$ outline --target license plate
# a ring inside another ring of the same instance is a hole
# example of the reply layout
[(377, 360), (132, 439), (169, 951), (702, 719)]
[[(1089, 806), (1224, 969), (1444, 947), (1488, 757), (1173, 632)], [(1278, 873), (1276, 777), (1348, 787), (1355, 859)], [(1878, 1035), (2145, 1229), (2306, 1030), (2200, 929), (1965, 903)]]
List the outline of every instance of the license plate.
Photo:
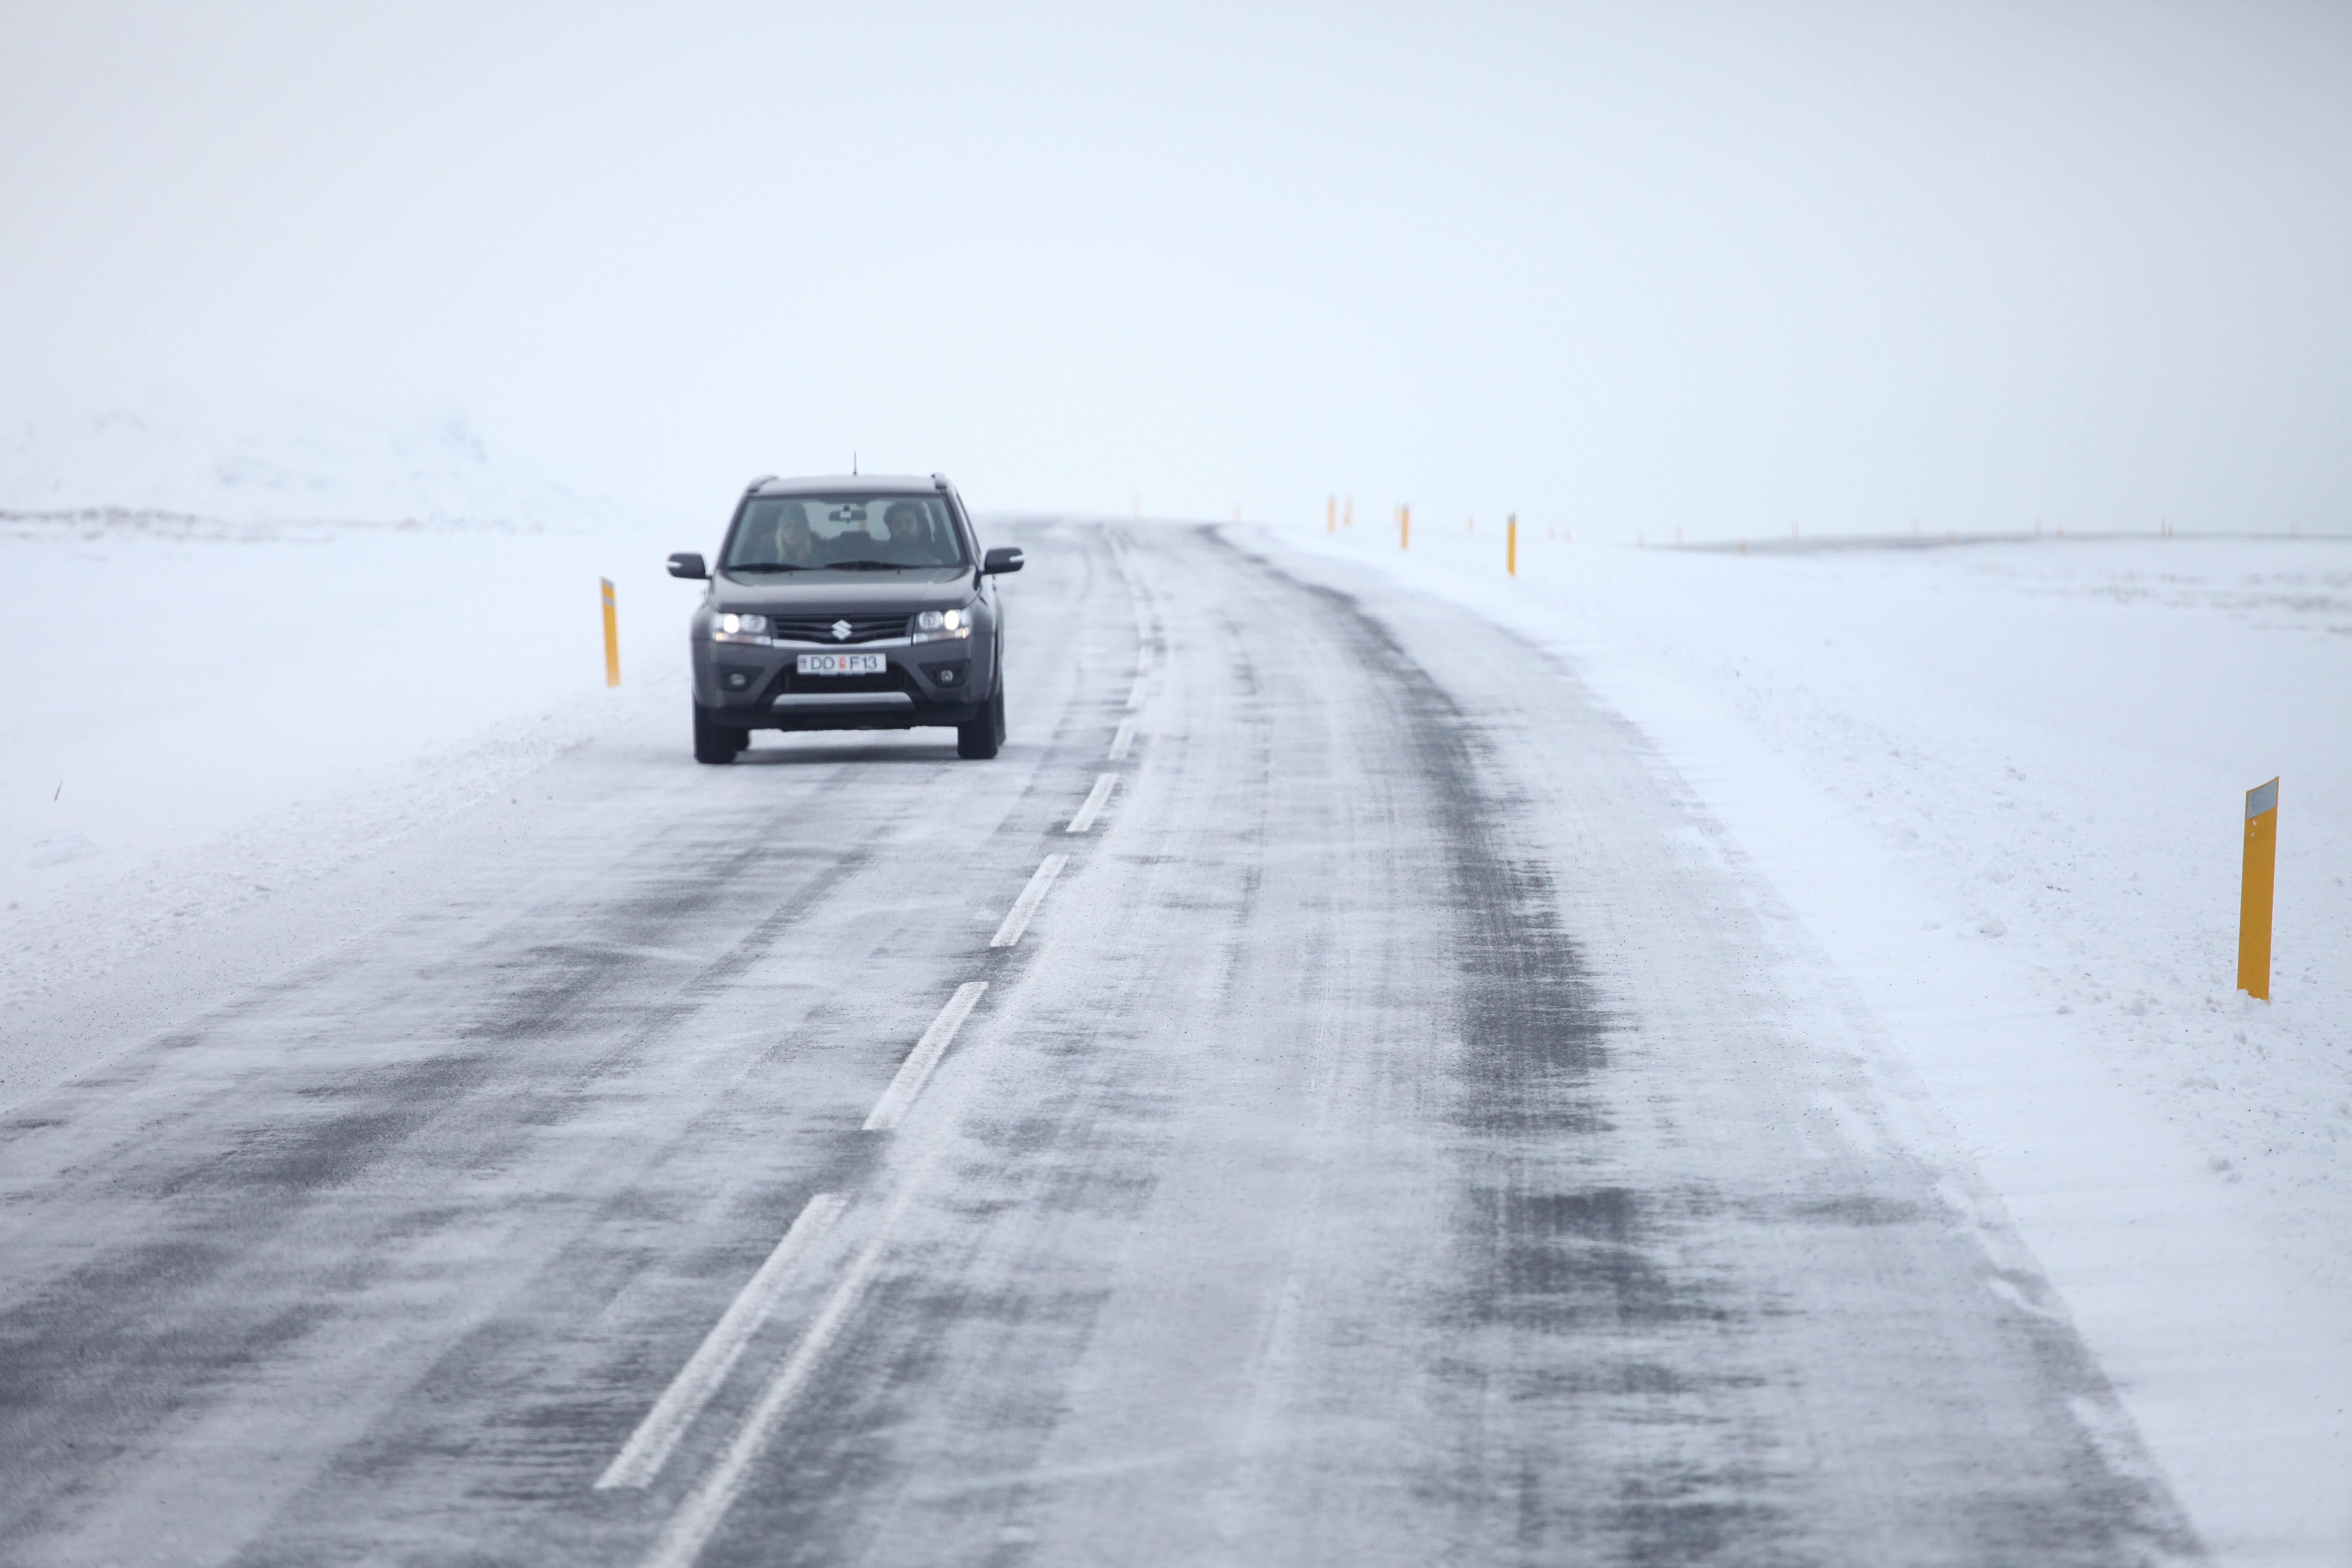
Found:
[(878, 653), (803, 653), (797, 657), (797, 673), (803, 675), (835, 676), (879, 675), (887, 670), (887, 657)]

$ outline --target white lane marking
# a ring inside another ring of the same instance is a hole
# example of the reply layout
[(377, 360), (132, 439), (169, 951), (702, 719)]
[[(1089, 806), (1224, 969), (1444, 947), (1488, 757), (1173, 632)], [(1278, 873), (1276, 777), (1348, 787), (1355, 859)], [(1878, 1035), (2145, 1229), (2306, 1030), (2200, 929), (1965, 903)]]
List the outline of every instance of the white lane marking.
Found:
[(778, 1370), (718, 1461), (674, 1513), (644, 1562), (646, 1568), (689, 1568), (740, 1493), (748, 1470), (765, 1446), (782, 1415), (855, 1307), (891, 1237), (893, 1224), (912, 1194), (911, 1185), (893, 1205), (873, 1238), (862, 1250), (782, 1366)]
[(1131, 716), (1121, 721), (1115, 732), (1106, 760), (1116, 761), (1124, 760), (1128, 754), (1132, 741), (1137, 721), (1135, 717)]
[(1142, 706), (1148, 674), (1139, 674), (1131, 689), (1126, 702), (1126, 707), (1129, 710), (1137, 710)]
[(878, 1131), (895, 1128), (923, 1088), (934, 1068), (987, 987), (985, 981), (962, 984), (928, 1026), (863, 1124), (864, 1131)]
[(812, 1196), (779, 1243), (641, 1423), (594, 1485), (596, 1489), (641, 1488), (651, 1483), (691, 1423), (719, 1387), (751, 1337), (766, 1321), (793, 1264), (826, 1232), (846, 1205), (843, 1196), (828, 1193)]
[(1053, 854), (1045, 858), (999, 927), (989, 944), (992, 948), (1011, 946), (1018, 941), (1053, 882), (1067, 862), (1066, 854)]
[(1098, 776), (1088, 796), (1066, 828), (1066, 833), (1075, 835), (1087, 832), (1108, 802), (1118, 781), (1118, 774), (1105, 773)]

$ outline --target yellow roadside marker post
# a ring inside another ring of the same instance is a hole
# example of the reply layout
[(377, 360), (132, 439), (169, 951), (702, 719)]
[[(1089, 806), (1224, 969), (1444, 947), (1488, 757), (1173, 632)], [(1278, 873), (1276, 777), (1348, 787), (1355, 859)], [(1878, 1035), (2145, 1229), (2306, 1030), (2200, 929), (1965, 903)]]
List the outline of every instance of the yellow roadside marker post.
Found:
[(604, 644), (606, 685), (616, 688), (621, 682), (614, 589), (611, 580), (600, 579)]
[(1516, 514), (1510, 514), (1507, 520), (1507, 574), (1516, 577), (1517, 531)]
[(1400, 550), (1409, 550), (1410, 522), (1410, 505), (1401, 503), (1399, 509), (1400, 536)]
[(1342, 517), (1341, 527), (1346, 528), (1352, 528), (1352, 495), (1346, 498)]
[(2279, 780), (2275, 778), (2246, 793), (2237, 988), (2267, 1002), (2269, 995)]
[(1338, 505), (1336, 496), (1328, 496), (1327, 500), (1327, 534), (1336, 533), (1338, 526)]

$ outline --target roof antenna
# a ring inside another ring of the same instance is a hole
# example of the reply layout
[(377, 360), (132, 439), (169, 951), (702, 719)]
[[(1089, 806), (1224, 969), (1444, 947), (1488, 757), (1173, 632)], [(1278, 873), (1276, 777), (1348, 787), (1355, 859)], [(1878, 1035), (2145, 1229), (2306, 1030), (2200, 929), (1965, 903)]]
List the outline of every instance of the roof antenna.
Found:
[(858, 462), (856, 450), (853, 449), (853, 476), (855, 477), (858, 472)]

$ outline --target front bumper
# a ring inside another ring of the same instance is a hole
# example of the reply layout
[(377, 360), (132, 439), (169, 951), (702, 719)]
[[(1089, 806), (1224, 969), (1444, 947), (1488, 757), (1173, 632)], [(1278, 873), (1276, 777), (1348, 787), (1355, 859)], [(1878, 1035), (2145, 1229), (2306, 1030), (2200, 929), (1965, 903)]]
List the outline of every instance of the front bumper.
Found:
[[(968, 723), (980, 717), (984, 702), (973, 694), (992, 690), (993, 671), (986, 667), (989, 645), (979, 638), (914, 643), (902, 638), (843, 646), (771, 640), (696, 638), (692, 658), (696, 700), (720, 724), (747, 729), (903, 728)], [(811, 652), (882, 653), (887, 664), (884, 675), (856, 677), (801, 676), (796, 669), (798, 655)]]

